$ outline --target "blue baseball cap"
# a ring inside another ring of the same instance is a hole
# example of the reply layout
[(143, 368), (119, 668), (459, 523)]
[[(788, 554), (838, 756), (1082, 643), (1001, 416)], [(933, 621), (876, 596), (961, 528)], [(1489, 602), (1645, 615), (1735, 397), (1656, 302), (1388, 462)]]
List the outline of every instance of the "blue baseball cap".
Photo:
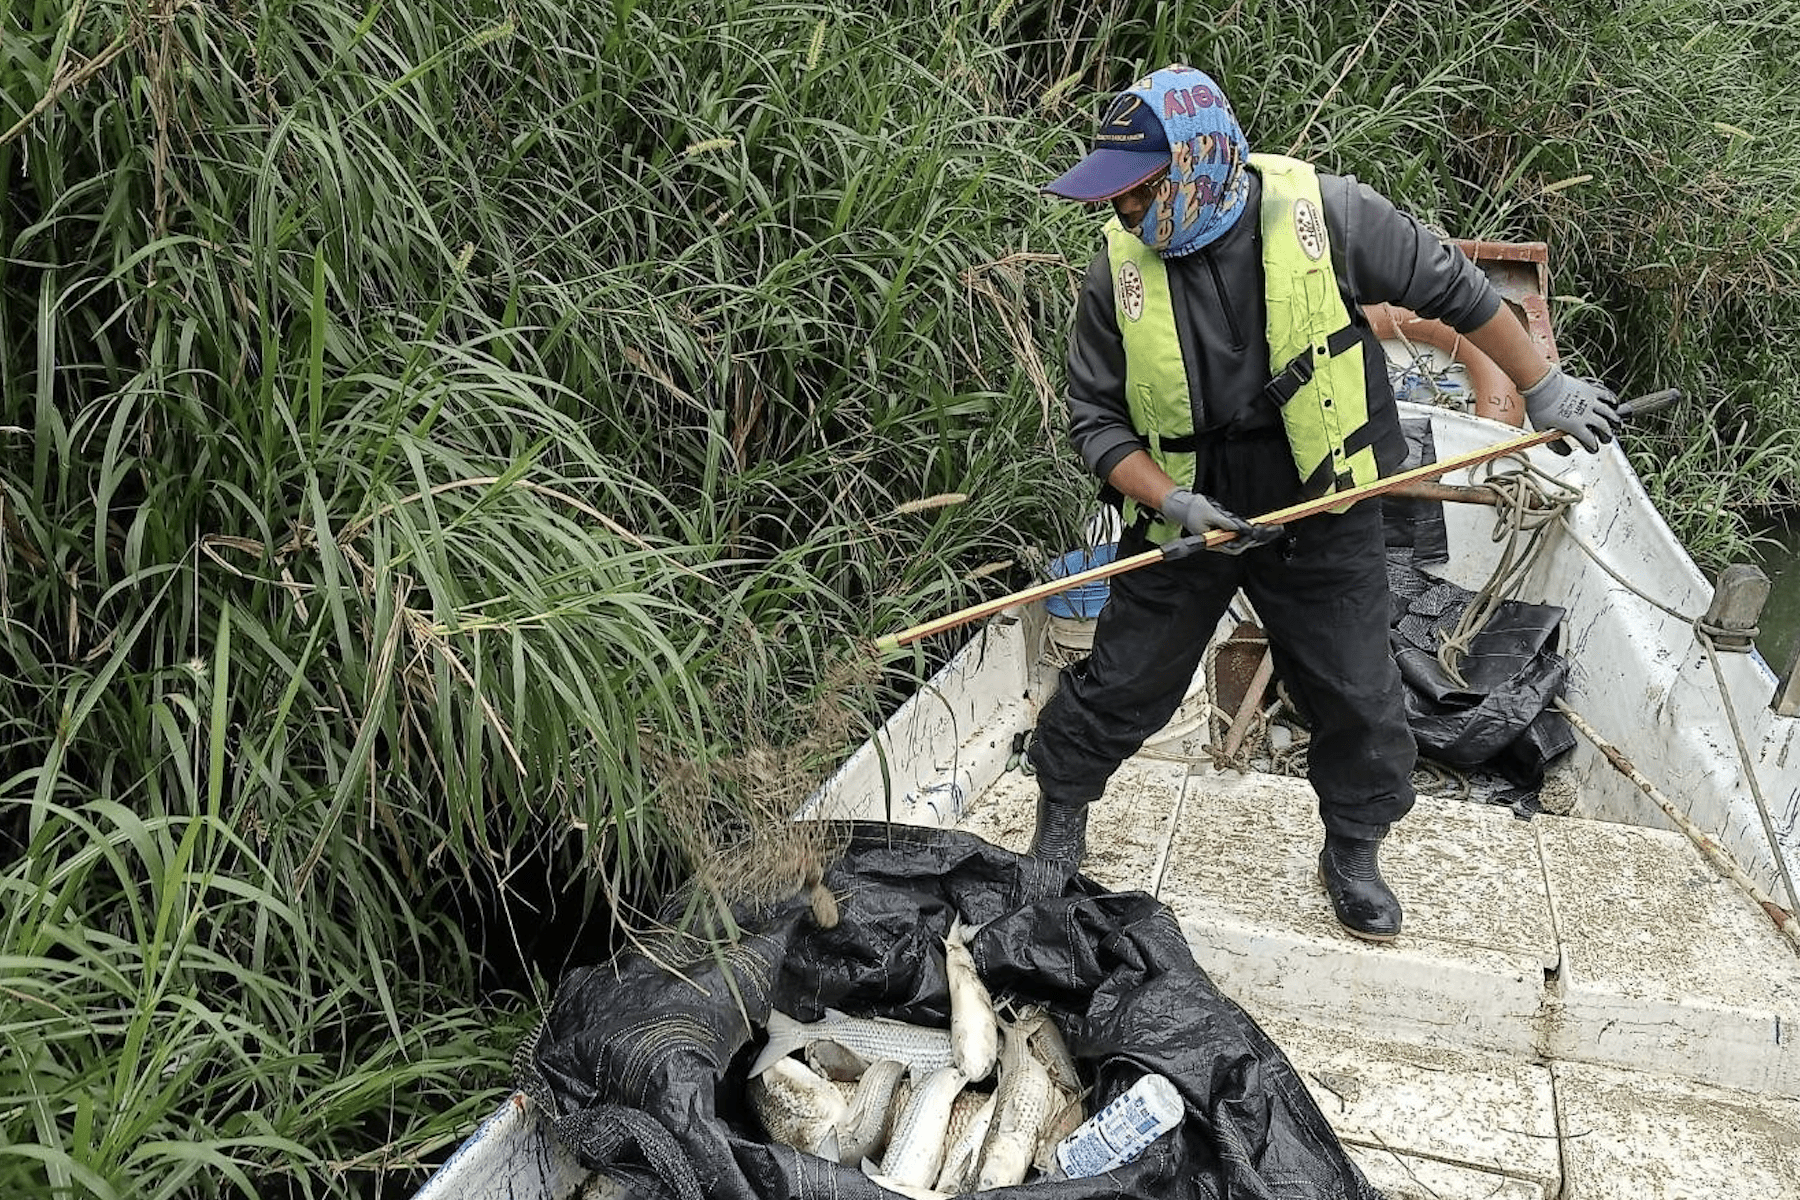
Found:
[(1125, 194), (1171, 166), (1171, 147), (1164, 125), (1144, 96), (1132, 91), (1120, 93), (1111, 104), (1093, 140), (1091, 152), (1067, 172), (1042, 187), (1040, 191), (1083, 202), (1101, 202)]

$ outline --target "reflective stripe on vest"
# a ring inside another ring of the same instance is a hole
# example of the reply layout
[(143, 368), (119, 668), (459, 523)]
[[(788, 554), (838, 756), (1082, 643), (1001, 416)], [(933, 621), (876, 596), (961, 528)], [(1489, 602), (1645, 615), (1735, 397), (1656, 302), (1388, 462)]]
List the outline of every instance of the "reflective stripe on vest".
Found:
[[(1316, 174), (1308, 164), (1279, 156), (1252, 155), (1263, 181), (1262, 220), (1264, 283), (1272, 379), (1266, 393), (1278, 406), (1307, 499), (1374, 480), (1378, 475), (1369, 422), (1361, 338), (1335, 285)], [(1152, 459), (1178, 486), (1192, 488), (1196, 483), (1192, 402), (1163, 259), (1114, 219), (1106, 227), (1117, 318), (1126, 358), (1126, 401), (1134, 429), (1147, 441)], [(1182, 532), (1153, 513), (1146, 536), (1158, 544)], [(1143, 507), (1127, 497), (1123, 518), (1128, 526), (1139, 518)]]

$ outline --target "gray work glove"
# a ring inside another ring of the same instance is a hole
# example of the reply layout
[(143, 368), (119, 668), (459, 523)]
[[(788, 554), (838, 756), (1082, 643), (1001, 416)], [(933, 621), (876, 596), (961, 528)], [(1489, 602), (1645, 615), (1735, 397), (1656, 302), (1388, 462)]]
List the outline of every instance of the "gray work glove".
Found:
[[(1573, 435), (1588, 452), (1597, 452), (1601, 444), (1611, 442), (1621, 420), (1616, 410), (1617, 398), (1613, 392), (1597, 382), (1570, 377), (1555, 365), (1541, 380), (1523, 392), (1527, 413), (1535, 429), (1542, 431), (1554, 428)], [(1565, 456), (1572, 453), (1565, 440), (1559, 439), (1548, 444), (1557, 453)]]
[(1209, 498), (1184, 488), (1176, 488), (1163, 503), (1161, 511), (1164, 518), (1184, 528), (1192, 534), (1203, 535), (1214, 529), (1229, 530), (1238, 535), (1234, 538), (1207, 549), (1233, 555), (1275, 541), (1284, 534), (1285, 526), (1278, 524), (1252, 524), (1222, 508)]

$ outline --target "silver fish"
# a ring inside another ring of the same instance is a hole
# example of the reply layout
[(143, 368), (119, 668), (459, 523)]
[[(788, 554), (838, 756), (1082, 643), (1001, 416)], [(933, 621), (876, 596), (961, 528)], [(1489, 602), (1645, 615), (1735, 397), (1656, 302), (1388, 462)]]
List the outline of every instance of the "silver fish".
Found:
[(809, 1067), (819, 1074), (834, 1081), (853, 1081), (861, 1078), (869, 1064), (862, 1056), (834, 1041), (822, 1040), (806, 1045), (803, 1056)]
[(1028, 1049), (1046, 1068), (1056, 1086), (1066, 1092), (1078, 1094), (1083, 1091), (1077, 1067), (1060, 1030), (1046, 1009), (1040, 1006), (1031, 1006), (1021, 1011), (1015, 1024), (1025, 1035)]
[(822, 1020), (805, 1025), (787, 1014), (772, 1010), (767, 1023), (768, 1041), (748, 1071), (753, 1075), (759, 1074), (777, 1060), (814, 1041), (834, 1041), (867, 1061), (897, 1059), (907, 1063), (914, 1076), (922, 1076), (954, 1063), (949, 1030), (915, 1025), (890, 1019), (854, 1017), (834, 1009), (827, 1009)]
[(979, 977), (966, 940), (966, 931), (957, 917), (944, 943), (951, 1016), (951, 1042), (957, 1065), (970, 1082), (980, 1082), (992, 1072), (998, 1053), (998, 1030), (996, 1013), (989, 991)]
[(1056, 1146), (1078, 1128), (1086, 1116), (1081, 1096), (1073, 1094), (1053, 1085), (1050, 1112), (1040, 1133), (1032, 1164), (1042, 1171), (1050, 1171)]
[[(934, 1186), (938, 1191), (956, 1195), (973, 1190), (976, 1180), (979, 1153), (991, 1123), (996, 1105), (996, 1094), (965, 1091), (958, 1097), (946, 1135), (947, 1147), (943, 1164)], [(973, 1112), (967, 1120), (959, 1120), (958, 1110), (963, 1109), (965, 1101), (973, 1102)]]
[(913, 1187), (930, 1187), (939, 1174), (945, 1152), (945, 1135), (956, 1096), (961, 1092), (966, 1080), (956, 1067), (947, 1065), (933, 1072), (914, 1087), (911, 1097), (891, 1132), (879, 1169), (881, 1175)]
[(981, 1116), (981, 1112), (994, 1093), (967, 1089), (958, 1095), (952, 1106), (951, 1116), (946, 1132), (946, 1144), (951, 1145), (964, 1136), (970, 1127)]
[(996, 1112), (981, 1151), (977, 1177), (978, 1190), (1020, 1184), (1033, 1163), (1041, 1131), (1050, 1114), (1054, 1090), (1047, 1069), (1029, 1051), (1025, 1035), (1011, 1025), (1005, 1029), (996, 1099)]
[(911, 1079), (903, 1079), (898, 1086), (891, 1101), (883, 1138), (884, 1143), (891, 1140), (894, 1129), (898, 1126), (900, 1117), (909, 1103), (915, 1084)]
[(878, 1153), (885, 1144), (890, 1113), (905, 1070), (905, 1064), (895, 1059), (883, 1059), (869, 1066), (858, 1083), (849, 1103), (846, 1115), (839, 1127), (839, 1162), (843, 1165), (853, 1165)]
[(751, 1077), (747, 1089), (751, 1107), (771, 1139), (808, 1153), (835, 1160), (838, 1156), (838, 1129), (849, 1109), (835, 1085), (815, 1073), (797, 1059), (781, 1058), (767, 1070)]

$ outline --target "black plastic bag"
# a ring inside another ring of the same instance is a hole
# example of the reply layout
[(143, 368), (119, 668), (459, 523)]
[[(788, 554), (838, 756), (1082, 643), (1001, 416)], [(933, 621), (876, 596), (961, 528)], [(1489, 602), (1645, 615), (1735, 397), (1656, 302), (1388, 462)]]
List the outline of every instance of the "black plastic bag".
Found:
[(1571, 664), (1557, 651), (1564, 608), (1504, 599), (1472, 638), (1458, 665), (1462, 680), (1451, 679), (1436, 658), (1441, 636), (1457, 625), (1474, 595), (1466, 589), (1390, 559), (1389, 572), (1398, 611), (1390, 642), (1404, 682), (1407, 718), (1422, 754), (1453, 767), (1491, 769), (1519, 787), (1534, 790), (1541, 786), (1549, 763), (1574, 745), (1573, 731), (1552, 704), (1566, 689)]
[[(1532, 732), (1552, 729), (1563, 718), (1547, 707), (1565, 690), (1569, 669), (1567, 660), (1557, 654), (1541, 653), (1525, 661), (1516, 672), (1481, 691), (1453, 691), (1438, 693), (1448, 700), (1434, 700), (1432, 694), (1415, 682), (1434, 668), (1442, 674), (1436, 659), (1410, 647), (1397, 652), (1403, 676), (1410, 686), (1406, 695), (1408, 720), (1422, 752), (1447, 765), (1470, 768), (1492, 765), (1497, 769), (1510, 752), (1523, 753), (1530, 747), (1533, 759), (1550, 747)], [(1572, 740), (1554, 739), (1552, 755), (1572, 746)], [(1536, 766), (1538, 784), (1547, 759)]]
[[(1514, 808), (1523, 814), (1531, 808), (1551, 762), (1574, 746), (1574, 729), (1551, 705), (1565, 690), (1570, 665), (1556, 650), (1564, 609), (1552, 606), (1504, 600), (1474, 638), (1458, 665), (1461, 682), (1449, 678), (1436, 659), (1440, 636), (1454, 627), (1473, 596), (1468, 590), (1419, 569), (1449, 561), (1447, 535), (1442, 503), (1383, 497), (1391, 607), (1392, 646), (1405, 683), (1407, 718), (1423, 755), (1452, 767), (1492, 771), (1529, 794)], [(1401, 421), (1408, 445), (1405, 470), (1437, 460), (1429, 418)]]
[[(1416, 566), (1423, 567), (1446, 563), (1449, 559), (1447, 524), (1441, 502), (1388, 494), (1379, 498), (1383, 513), (1385, 543), (1391, 555), (1397, 555)], [(1430, 418), (1406, 418), (1400, 423), (1407, 447), (1404, 459), (1394, 470), (1395, 475), (1437, 461)]]
[(799, 900), (740, 917), (747, 936), (725, 956), (691, 955), (672, 972), (635, 950), (566, 977), (537, 1036), (519, 1054), (520, 1087), (545, 1108), (562, 1140), (587, 1166), (630, 1177), (631, 1193), (649, 1198), (757, 1200), (824, 1196), (868, 1200), (891, 1196), (856, 1170), (767, 1141), (743, 1099), (746, 1072), (771, 1007), (810, 1021), (828, 1008), (943, 1027), (950, 1017), (941, 943), (954, 916), (983, 925), (970, 945), (980, 973), (997, 1000), (1010, 995), (1049, 1005), (1092, 1092), (1086, 1104), (1091, 1113), (1150, 1071), (1162, 1072), (1183, 1092), (1189, 1116), (1137, 1160), (1103, 1176), (991, 1190), (995, 1200), (1155, 1197), (1161, 1200), (1333, 1197), (1380, 1200), (1350, 1160), (1284, 1054), (1198, 967), (1170, 910), (1145, 893), (1106, 894), (1079, 878), (1067, 896), (1016, 909), (1008, 902), (1023, 859), (967, 833), (868, 823), (850, 826), (850, 848), (825, 879), (841, 902), (837, 927), (822, 930)]

